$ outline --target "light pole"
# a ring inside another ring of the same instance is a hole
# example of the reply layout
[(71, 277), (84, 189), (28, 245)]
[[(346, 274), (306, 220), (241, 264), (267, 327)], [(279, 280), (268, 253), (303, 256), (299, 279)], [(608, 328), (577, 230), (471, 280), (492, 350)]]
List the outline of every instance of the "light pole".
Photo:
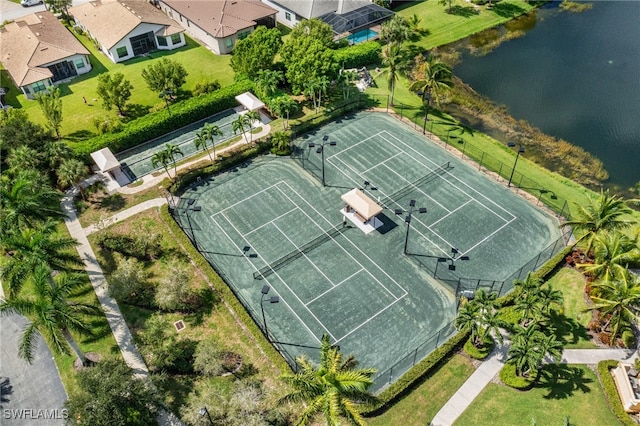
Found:
[(199, 415), (203, 417), (206, 415), (211, 425), (214, 425), (214, 423), (206, 406), (203, 406), (199, 411)]
[[(412, 199), (409, 204), (409, 210), (399, 209), (395, 209), (394, 212), (396, 215), (400, 215), (403, 213), (407, 213), (406, 218), (405, 216), (406, 230), (403, 254), (407, 256), (407, 250), (409, 233), (410, 225), (412, 218), (412, 214), (415, 208), (416, 201)], [(427, 213), (427, 207), (421, 207), (417, 209), (418, 213)]]
[(169, 115), (171, 115), (171, 113), (169, 103), (169, 99), (171, 98), (174, 93), (173, 91), (169, 89), (165, 89), (159, 93), (159, 98), (165, 100), (166, 105)]
[[(514, 164), (507, 186), (510, 187), (511, 185), (512, 180), (518, 161), (520, 155), (525, 152), (525, 148), (522, 144), (518, 144), (519, 146)], [(508, 142), (508, 147), (512, 147), (516, 146), (516, 143), (512, 142)]]
[[(427, 91), (421, 91), (421, 90), (416, 92), (416, 94), (422, 97), (423, 104), (425, 105), (425, 114), (423, 126), (423, 134), (426, 134), (426, 128), (428, 119), (428, 115), (430, 100), (430, 93)], [(426, 99), (426, 104), (425, 102)]]
[(197, 200), (190, 198), (186, 200), (188, 206), (183, 208), (186, 213), (187, 218), (189, 227), (194, 244), (197, 250), (199, 251), (198, 245), (193, 228), (190, 217), (190, 212), (200, 212), (203, 208), (200, 206), (193, 206)]
[[(269, 285), (264, 285), (261, 290), (261, 299), (260, 304), (262, 315), (265, 335), (269, 341), (269, 336), (267, 327), (266, 316), (265, 318), (264, 308), (263, 303), (264, 305), (265, 296), (269, 293), (270, 289)], [(272, 296), (269, 298), (269, 302), (273, 304), (274, 303), (279, 303), (279, 297), (277, 296)]]
[(451, 247), (451, 257), (438, 257), (436, 265), (434, 272), (434, 279), (437, 275), (438, 265), (441, 263), (449, 262), (448, 269), (451, 271), (455, 271), (456, 269), (455, 261), (460, 260), (465, 261), (470, 260), (470, 257), (465, 255), (461, 256), (457, 248)]
[[(329, 137), (328, 135), (324, 135), (322, 139), (323, 143), (318, 143), (318, 148), (317, 146), (316, 153), (322, 154), (322, 183), (324, 188), (326, 186), (325, 179), (325, 165), (324, 148), (327, 143), (330, 146), (335, 146), (338, 144), (334, 141), (328, 141)], [(309, 148), (312, 148), (316, 146), (316, 143), (310, 142), (308, 145)]]

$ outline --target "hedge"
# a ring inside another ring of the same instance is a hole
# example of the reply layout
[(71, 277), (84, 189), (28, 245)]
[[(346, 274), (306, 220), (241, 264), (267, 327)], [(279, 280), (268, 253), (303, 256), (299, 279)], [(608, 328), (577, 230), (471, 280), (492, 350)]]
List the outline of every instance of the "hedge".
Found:
[(477, 348), (470, 337), (464, 345), (464, 352), (472, 358), (478, 360), (482, 360), (486, 359), (493, 349), (496, 343), (491, 339), (487, 339), (487, 340), (482, 348)]
[(252, 81), (245, 80), (233, 84), (217, 91), (190, 98), (172, 105), (170, 116), (163, 110), (137, 118), (126, 124), (120, 132), (103, 134), (94, 138), (71, 145), (74, 151), (83, 158), (88, 158), (89, 154), (102, 148), (109, 147), (112, 152), (116, 153), (164, 135), (177, 129), (238, 105), (235, 96), (253, 89)]
[(419, 380), (424, 379), (448, 360), (452, 353), (461, 349), (464, 343), (469, 337), (470, 333), (462, 331), (452, 337), (417, 364), (395, 382), (378, 395), (379, 404), (374, 407), (363, 410), (362, 414), (366, 416), (377, 416), (389, 408), (397, 400), (412, 390)]
[(519, 390), (528, 390), (532, 388), (536, 379), (538, 375), (538, 371), (532, 369), (530, 377), (521, 377), (516, 374), (516, 368), (514, 364), (506, 363), (500, 371), (499, 376), (501, 381), (506, 385)]
[(609, 370), (618, 366), (618, 361), (612, 360), (603, 360), (598, 363), (597, 369), (601, 384), (610, 409), (613, 413), (623, 425), (634, 426), (638, 426), (624, 409), (621, 401), (614, 381)]
[(361, 68), (371, 64), (379, 64), (381, 60), (381, 45), (375, 41), (368, 41), (362, 43), (347, 47), (336, 49), (334, 55), (336, 62), (346, 69), (353, 68)]
[(208, 280), (221, 297), (249, 331), (262, 350), (282, 373), (291, 372), (291, 367), (275, 348), (269, 343), (242, 304), (223, 280), (213, 269), (205, 258), (195, 248), (187, 236), (178, 225), (169, 212), (168, 206), (164, 205), (160, 210), (160, 214), (163, 221), (169, 228), (173, 235), (181, 246), (187, 251), (190, 257), (196, 265), (206, 276)]

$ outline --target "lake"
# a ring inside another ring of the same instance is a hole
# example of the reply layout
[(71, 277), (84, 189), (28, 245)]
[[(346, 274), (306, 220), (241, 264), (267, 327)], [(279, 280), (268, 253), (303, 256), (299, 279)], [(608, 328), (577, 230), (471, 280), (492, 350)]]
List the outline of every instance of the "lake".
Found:
[(528, 20), (526, 33), (524, 37), (505, 42), (486, 56), (473, 56), (464, 48), (461, 63), (455, 67), (454, 73), (478, 92), (500, 104), (506, 105), (514, 118), (523, 119), (547, 133), (582, 147), (602, 160), (610, 176), (608, 184), (625, 189), (640, 181), (640, 1), (595, 1), (592, 9), (577, 13), (565, 12), (557, 8), (557, 3), (548, 4), (535, 12), (537, 18)]

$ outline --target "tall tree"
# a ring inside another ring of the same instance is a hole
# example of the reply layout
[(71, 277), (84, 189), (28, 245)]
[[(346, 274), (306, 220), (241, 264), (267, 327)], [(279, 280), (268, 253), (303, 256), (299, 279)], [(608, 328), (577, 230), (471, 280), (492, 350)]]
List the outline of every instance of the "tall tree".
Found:
[(133, 87), (129, 80), (125, 79), (122, 73), (117, 72), (112, 75), (109, 73), (104, 73), (98, 76), (97, 94), (102, 98), (104, 108), (109, 111), (115, 106), (121, 116), (125, 115), (125, 111), (126, 105), (131, 96), (131, 91)]
[(260, 115), (259, 114), (256, 110), (252, 110), (243, 115), (243, 118), (249, 132), (250, 138), (250, 143), (254, 142), (253, 141), (253, 134), (252, 130), (254, 121), (258, 121), (260, 119)]
[(30, 324), (24, 329), (19, 347), (19, 356), (32, 364), (39, 334), (44, 336), (52, 351), (61, 354), (69, 354), (73, 352), (82, 365), (86, 365), (86, 357), (73, 337), (71, 332), (86, 336), (95, 336), (87, 321), (87, 316), (97, 316), (102, 312), (94, 305), (72, 301), (70, 297), (86, 284), (85, 278), (79, 274), (58, 273), (55, 277), (51, 276), (52, 271), (46, 265), (38, 265), (32, 272), (29, 278), (33, 287), (32, 296), (13, 296), (0, 303), (0, 315), (20, 314), (30, 319)]
[(640, 263), (640, 248), (638, 240), (634, 240), (618, 231), (608, 232), (604, 231), (594, 237), (594, 262), (590, 263), (578, 264), (577, 266), (585, 272), (597, 279), (601, 279), (608, 281), (627, 273), (627, 268), (631, 265), (636, 265)]
[(616, 338), (620, 336), (623, 329), (630, 325), (631, 321), (635, 320), (640, 312), (640, 275), (627, 272), (609, 281), (603, 280), (595, 282), (593, 286), (595, 290), (591, 296), (592, 301), (594, 302), (593, 309), (599, 309), (606, 321), (602, 328), (610, 330), (611, 334), (611, 344), (615, 343)]
[(317, 40), (323, 44), (324, 46), (329, 48), (333, 47), (334, 42), (333, 41), (334, 35), (332, 27), (328, 24), (317, 18), (312, 19), (306, 19), (299, 22), (292, 30), (290, 34), (290, 38), (308, 38)]
[(411, 29), (409, 24), (403, 16), (396, 14), (393, 18), (383, 23), (381, 27), (380, 37), (388, 43), (396, 43), (401, 44), (404, 42), (409, 40), (411, 36)]
[(183, 153), (177, 144), (172, 144), (168, 143), (166, 144), (165, 145), (165, 150), (169, 159), (172, 164), (173, 162), (174, 170), (174, 177), (177, 177), (177, 157), (178, 155), (182, 157), (185, 155)]
[(22, 229), (29, 227), (33, 228), (38, 224), (44, 222), (48, 219), (60, 219), (65, 216), (60, 207), (60, 202), (62, 198), (62, 194), (49, 186), (37, 172), (27, 170), (17, 174), (13, 179), (6, 174), (0, 176), (0, 227), (4, 235), (10, 232), (18, 232)]
[(259, 26), (251, 34), (244, 39), (236, 42), (231, 60), (231, 66), (237, 75), (245, 76), (251, 79), (255, 79), (261, 70), (269, 70), (273, 68), (274, 59), (282, 44), (282, 40), (280, 32), (277, 28), (268, 29), (263, 26)]
[(83, 199), (85, 199), (85, 193), (80, 183), (88, 176), (88, 169), (85, 163), (75, 158), (70, 158), (65, 160), (64, 160), (56, 172), (58, 177), (58, 181), (63, 187), (76, 186)]
[(48, 163), (49, 169), (52, 173), (61, 165), (64, 160), (73, 156), (73, 151), (67, 144), (62, 141), (53, 141), (48, 143), (44, 147), (44, 157)]
[(276, 70), (269, 70), (267, 69), (258, 71), (256, 83), (262, 96), (266, 98), (270, 98), (275, 92), (278, 87), (278, 84), (283, 80), (284, 76), (282, 71)]
[(71, 272), (83, 264), (73, 249), (77, 246), (77, 240), (57, 234), (56, 223), (51, 220), (43, 224), (33, 228), (26, 228), (21, 231), (7, 235), (2, 244), (6, 254), (0, 269), (0, 279), (8, 285), (10, 297), (17, 296), (31, 273), (39, 267), (44, 266), (53, 271)]
[(9, 153), (6, 157), (6, 162), (11, 172), (17, 171), (16, 172), (28, 170), (40, 170), (43, 162), (43, 155), (38, 151), (26, 145), (23, 145), (18, 147), (10, 149)]
[(496, 301), (497, 297), (497, 293), (488, 293), (483, 290), (479, 290), (475, 292), (473, 300), (464, 303), (460, 309), (455, 321), (455, 326), (462, 330), (467, 330), (471, 332), (471, 341), (475, 347), (482, 348), (493, 333), (500, 342), (502, 341), (502, 336), (498, 328), (503, 325), (502, 321), (498, 318), (498, 305)]
[(36, 94), (35, 98), (47, 121), (47, 125), (55, 134), (58, 140), (61, 138), (60, 129), (62, 121), (62, 101), (60, 97), (60, 89), (57, 87), (49, 87), (47, 90)]
[(246, 142), (245, 129), (247, 122), (243, 115), (239, 115), (238, 118), (232, 121), (232, 129), (234, 133), (241, 132)]
[(146, 426), (158, 423), (156, 417), (161, 400), (156, 391), (146, 381), (136, 377), (134, 371), (122, 361), (109, 358), (101, 361), (94, 368), (81, 370), (77, 373), (78, 391), (70, 395), (65, 405), (68, 411), (70, 423), (79, 426)]
[(340, 424), (342, 418), (352, 425), (365, 425), (364, 420), (357, 409), (364, 404), (373, 404), (378, 400), (366, 390), (373, 384), (372, 376), (376, 370), (370, 368), (356, 369), (356, 361), (351, 355), (344, 360), (337, 347), (330, 344), (328, 336), (324, 335), (321, 344), (320, 363), (317, 367), (313, 365), (303, 356), (296, 359), (300, 367), (297, 373), (293, 375), (283, 375), (282, 379), (294, 390), (281, 399), (279, 403), (304, 403), (305, 405), (296, 424), (301, 425), (307, 425), (312, 424), (315, 418), (321, 413), (327, 425)]
[(603, 231), (612, 231), (624, 229), (631, 225), (634, 222), (623, 217), (633, 212), (623, 198), (615, 195), (609, 195), (608, 191), (601, 191), (599, 195), (595, 197), (590, 197), (586, 205), (576, 205), (577, 209), (573, 219), (565, 222), (561, 226), (570, 225), (580, 236), (577, 242), (585, 244), (585, 252), (590, 253), (596, 235)]
[(526, 328), (520, 327), (513, 336), (513, 341), (508, 354), (507, 363), (514, 364), (516, 370), (516, 374), (521, 377), (526, 377), (530, 376), (531, 372), (538, 369), (546, 356), (557, 362), (560, 360), (562, 352), (562, 345), (557, 339), (554, 333), (543, 333), (537, 325), (533, 324)]
[(142, 70), (142, 76), (146, 83), (149, 89), (157, 93), (163, 92), (170, 90), (177, 93), (185, 83), (188, 73), (182, 64), (174, 60), (165, 57), (151, 64)]
[(171, 178), (168, 167), (171, 161), (166, 150), (164, 149), (153, 153), (151, 160), (153, 167), (158, 167), (159, 164), (164, 168), (167, 175)]
[(0, 157), (4, 159), (9, 151), (8, 150), (26, 146), (33, 149), (39, 151), (41, 147), (51, 140), (50, 136), (43, 127), (30, 121), (26, 112), (20, 108), (13, 108), (0, 113)]
[(390, 105), (393, 105), (395, 87), (396, 83), (399, 79), (400, 75), (404, 74), (409, 65), (409, 59), (406, 54), (400, 43), (393, 42), (386, 45), (382, 50), (382, 64), (387, 67), (388, 88), (391, 92), (390, 97)]
[(47, 9), (53, 13), (59, 13), (63, 14), (63, 16), (67, 17), (69, 16), (68, 12), (68, 8), (72, 6), (72, 0), (45, 0), (44, 2)]
[(297, 111), (298, 105), (296, 101), (287, 95), (283, 95), (271, 100), (269, 104), (269, 108), (271, 111), (273, 113), (284, 120), (284, 128), (287, 129), (291, 113)]
[(219, 126), (209, 123), (205, 123), (202, 130), (203, 136), (210, 140), (213, 150), (213, 154), (214, 158), (216, 157), (215, 148), (215, 142), (214, 137), (219, 136), (223, 136), (223, 133)]
[(357, 79), (357, 73), (352, 70), (347, 71), (342, 69), (338, 77), (338, 85), (342, 88), (343, 97), (345, 100), (349, 98), (352, 90), (354, 86), (354, 83)]
[(421, 78), (410, 85), (410, 91), (422, 91), (425, 98), (427, 95), (439, 106), (443, 95), (448, 92), (453, 85), (452, 78), (452, 72), (451, 67), (435, 56), (430, 56), (426, 62), (422, 63), (416, 74)]

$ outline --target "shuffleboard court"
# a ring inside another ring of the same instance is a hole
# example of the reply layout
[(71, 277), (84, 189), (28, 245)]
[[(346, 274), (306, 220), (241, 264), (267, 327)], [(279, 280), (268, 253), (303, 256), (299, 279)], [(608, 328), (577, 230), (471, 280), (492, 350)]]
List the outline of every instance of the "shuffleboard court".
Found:
[[(263, 157), (204, 181), (187, 190), (176, 210), (180, 223), (204, 255), (220, 273), (256, 321), (291, 363), (294, 357), (304, 354), (317, 361), (320, 340), (324, 333), (346, 353), (353, 353), (362, 365), (379, 369), (375, 389), (386, 386), (452, 334), (456, 307), (456, 289), (449, 280), (435, 279), (434, 268), (440, 260), (456, 266), (460, 277), (497, 280), (508, 277), (540, 253), (551, 256), (555, 250), (547, 247), (561, 236), (555, 220), (396, 120), (381, 113), (361, 113), (349, 116), (296, 140), (295, 158)], [(341, 196), (356, 187), (383, 208), (374, 219), (382, 226), (367, 233), (340, 212), (346, 206)], [(186, 213), (185, 198), (196, 199), (201, 211)], [(322, 186), (323, 155), (326, 186)], [(329, 146), (322, 137), (337, 143)], [(324, 152), (316, 150), (325, 142)]]

